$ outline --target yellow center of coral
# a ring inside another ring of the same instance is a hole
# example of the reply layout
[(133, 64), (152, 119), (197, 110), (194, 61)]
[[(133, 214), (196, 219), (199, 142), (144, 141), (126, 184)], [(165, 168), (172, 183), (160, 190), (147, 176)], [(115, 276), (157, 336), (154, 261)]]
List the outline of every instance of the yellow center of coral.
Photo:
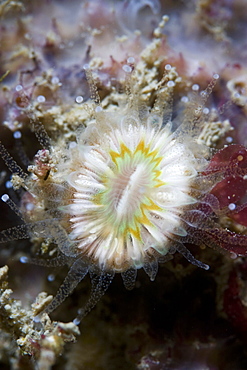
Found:
[(104, 213), (108, 220), (109, 228), (114, 228), (114, 232), (121, 238), (125, 238), (131, 235), (140, 241), (142, 240), (141, 233), (141, 228), (147, 226), (153, 226), (149, 216), (149, 212), (156, 211), (162, 211), (162, 208), (155, 203), (152, 199), (152, 190), (165, 184), (160, 179), (161, 172), (159, 166), (162, 159), (158, 154), (158, 150), (151, 150), (149, 146), (145, 146), (144, 140), (141, 140), (134, 151), (131, 151), (123, 142), (120, 146), (120, 152), (112, 151), (109, 152), (112, 163), (112, 169), (108, 173), (104, 174), (101, 181), (105, 186), (105, 190), (97, 194), (94, 199), (95, 204), (104, 206)]

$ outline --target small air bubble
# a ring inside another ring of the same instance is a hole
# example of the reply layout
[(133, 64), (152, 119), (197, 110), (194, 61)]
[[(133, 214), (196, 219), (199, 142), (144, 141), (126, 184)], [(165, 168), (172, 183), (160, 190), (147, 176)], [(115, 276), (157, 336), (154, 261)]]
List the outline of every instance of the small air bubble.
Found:
[(102, 111), (103, 110), (101, 106), (98, 106), (95, 108), (95, 112), (98, 113)]
[(90, 69), (90, 68), (89, 64), (84, 64), (83, 69), (86, 70)]
[(48, 281), (51, 282), (55, 280), (55, 275), (53, 274), (49, 274), (47, 278)]
[(5, 183), (5, 187), (8, 189), (11, 189), (13, 186), (12, 182), (9, 180)]
[(21, 132), (20, 131), (16, 131), (13, 133), (13, 137), (16, 139), (20, 139), (22, 136)]
[(209, 109), (208, 108), (204, 108), (203, 111), (204, 114), (209, 114)]
[(217, 73), (213, 75), (213, 78), (217, 80), (218, 78), (219, 80), (219, 73), (218, 75)]
[(190, 99), (186, 96), (183, 96), (181, 99), (181, 100), (183, 103), (187, 103), (189, 100)]
[(1, 198), (1, 199), (3, 202), (7, 202), (9, 199), (9, 198), (8, 194), (3, 194)]
[(132, 72), (132, 68), (128, 65), (123, 65), (122, 70), (123, 68), (123, 71), (127, 73), (131, 73)]
[(198, 91), (199, 89), (199, 85), (198, 84), (194, 84), (193, 86), (192, 84), (192, 90), (194, 91)]
[(58, 82), (60, 81), (58, 77), (54, 76), (53, 78), (52, 76), (51, 83), (53, 84), (55, 85), (60, 83)]
[(82, 103), (84, 99), (83, 100), (83, 96), (79, 96), (81, 95), (77, 96), (75, 100), (77, 102), (75, 103), (81, 104)]
[(133, 57), (129, 57), (127, 60), (127, 62), (131, 64), (135, 63), (135, 58)]
[(28, 262), (28, 258), (29, 257), (23, 256), (21, 257), (20, 258), (20, 262), (24, 264)]
[(165, 70), (168, 71), (172, 69), (170, 68), (172, 68), (170, 64), (166, 64), (168, 65), (165, 65)]
[(170, 87), (174, 87), (175, 85), (174, 81), (168, 81), (167, 86)]
[(240, 98), (242, 96), (238, 93), (234, 93), (234, 97), (236, 98)]
[(226, 137), (226, 142), (228, 143), (232, 143), (233, 142), (233, 138), (229, 136), (230, 137)]
[(17, 92), (21, 91), (23, 89), (22, 85), (17, 85), (15, 89)]
[(47, 100), (46, 99), (43, 95), (39, 95), (37, 98), (38, 103), (43, 103)]
[(236, 207), (237, 206), (233, 203), (230, 203), (228, 206), (229, 210), (233, 211)]

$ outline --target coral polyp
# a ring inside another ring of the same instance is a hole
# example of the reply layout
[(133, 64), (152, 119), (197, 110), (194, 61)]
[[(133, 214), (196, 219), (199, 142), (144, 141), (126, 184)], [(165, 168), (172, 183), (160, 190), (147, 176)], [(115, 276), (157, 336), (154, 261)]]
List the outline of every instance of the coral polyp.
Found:
[[(177, 250), (192, 263), (207, 270), (208, 266), (196, 259), (185, 246), (186, 237), (192, 238), (186, 218), (189, 210), (202, 202), (204, 194), (212, 185), (210, 181), (201, 181), (202, 174), (209, 162), (204, 157), (209, 150), (196, 142), (197, 129), (190, 131), (191, 122), (188, 120), (177, 129), (173, 129), (170, 117), (165, 119), (165, 110), (169, 111), (169, 104), (165, 104), (163, 98), (169, 103), (177, 76), (175, 69), (168, 66), (157, 92), (156, 101), (152, 108), (145, 106), (136, 86), (136, 75), (131, 66), (126, 65), (127, 74), (125, 103), (113, 112), (109, 112), (101, 107), (95, 83), (91, 72), (87, 69), (87, 74), (93, 99), (91, 103), (84, 104), (90, 118), (86, 127), (80, 128), (76, 134), (77, 140), (66, 147), (56, 143), (51, 144), (44, 129), (40, 126), (36, 133), (39, 141), (50, 148), (38, 151), (34, 159), (34, 164), (28, 167), (29, 177), (22, 171), (2, 147), (3, 158), (14, 174), (12, 181), (15, 187), (24, 187), (27, 191), (22, 197), (21, 212), (14, 207), (9, 198), (3, 198), (22, 218), (25, 224), (6, 232), (2, 231), (3, 241), (21, 237), (41, 238), (58, 245), (59, 255), (48, 264), (55, 265), (67, 263), (71, 265), (69, 274), (54, 300), (47, 308), (48, 313), (59, 305), (89, 271), (94, 281), (91, 298), (83, 314), (90, 310), (107, 288), (116, 272), (121, 273), (126, 288), (133, 288), (135, 282), (137, 270), (143, 268), (153, 281), (158, 271), (158, 261), (168, 261)], [(30, 262), (42, 264), (42, 260), (30, 259)]]
[[(215, 187), (227, 174), (232, 176), (245, 175), (242, 161), (233, 159), (245, 158), (245, 151), (241, 157), (236, 146), (229, 147), (231, 165), (217, 165), (217, 155), (210, 160), (210, 149), (199, 140), (205, 117), (203, 105), (219, 75), (215, 76), (198, 103), (190, 103), (189, 114), (185, 114), (182, 122), (173, 123), (171, 117), (171, 98), (174, 87), (180, 80), (174, 67), (166, 64), (165, 72), (158, 85), (153, 104), (147, 104), (138, 88), (138, 76), (132, 65), (126, 64), (123, 69), (127, 75), (125, 82), (125, 93), (121, 93), (121, 102), (112, 112), (102, 107), (92, 71), (86, 66), (86, 73), (92, 96), (91, 102), (83, 103), (83, 107), (89, 118), (87, 124), (79, 127), (75, 132), (76, 140), (69, 143), (62, 140), (52, 142), (41, 124), (37, 120), (35, 128), (37, 137), (44, 148), (35, 155), (33, 165), (28, 166), (29, 176), (18, 166), (2, 145), (2, 157), (13, 173), (12, 182), (15, 188), (23, 187), (25, 191), (22, 197), (20, 210), (7, 195), (1, 198), (23, 219), (24, 224), (1, 232), (2, 242), (22, 238), (42, 239), (46, 245), (57, 245), (57, 256), (50, 260), (22, 258), (22, 261), (53, 266), (68, 264), (70, 268), (69, 273), (54, 299), (44, 310), (50, 314), (74, 289), (88, 272), (92, 281), (92, 291), (88, 302), (75, 319), (76, 324), (91, 310), (107, 289), (116, 273), (121, 273), (125, 287), (131, 290), (134, 286), (138, 269), (143, 268), (152, 281), (156, 278), (159, 262), (169, 261), (174, 253), (179, 252), (192, 264), (207, 270), (209, 266), (197, 259), (189, 250), (189, 244), (209, 246), (241, 255), (246, 255), (246, 237), (223, 229), (216, 222), (221, 215), (229, 213), (230, 208), (223, 210)], [(29, 107), (29, 115), (32, 122), (32, 111)]]
[[(74, 189), (73, 202), (64, 209), (69, 215), (72, 230), (68, 237), (79, 245), (77, 247), (81, 254), (90, 258), (92, 262), (104, 269), (122, 272), (132, 267), (139, 268), (161, 255), (165, 255), (169, 252), (170, 242), (174, 235), (185, 235), (186, 231), (181, 225), (180, 216), (185, 205), (192, 204), (196, 201), (190, 194), (193, 181), (197, 175), (198, 163), (188, 147), (178, 142), (171, 131), (170, 122), (163, 128), (132, 115), (124, 117), (116, 116), (110, 117), (106, 114), (100, 113), (95, 124), (90, 125), (80, 137), (77, 149), (69, 161), (70, 168), (77, 168), (69, 175), (68, 183)], [(80, 145), (84, 140), (84, 136), (88, 137), (86, 144)]]

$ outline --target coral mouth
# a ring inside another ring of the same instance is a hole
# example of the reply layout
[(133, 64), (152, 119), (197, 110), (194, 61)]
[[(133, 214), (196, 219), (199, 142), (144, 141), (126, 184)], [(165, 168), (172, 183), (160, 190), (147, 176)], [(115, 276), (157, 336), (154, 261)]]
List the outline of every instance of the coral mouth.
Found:
[(148, 184), (147, 175), (147, 168), (141, 164), (132, 169), (128, 169), (125, 173), (119, 174), (119, 176), (116, 176), (112, 184), (112, 190), (109, 194), (109, 200), (111, 203), (111, 207), (116, 213), (117, 218), (120, 220), (128, 217), (129, 213), (135, 212), (142, 200)]

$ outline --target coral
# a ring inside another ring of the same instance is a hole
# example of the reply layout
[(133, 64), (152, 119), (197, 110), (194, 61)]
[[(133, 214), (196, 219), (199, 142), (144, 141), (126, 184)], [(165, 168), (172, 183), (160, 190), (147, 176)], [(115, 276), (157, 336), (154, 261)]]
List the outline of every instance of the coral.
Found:
[[(169, 112), (170, 97), (173, 89), (180, 80), (174, 68), (165, 64), (165, 74), (158, 84), (154, 104), (151, 110), (142, 101), (143, 88), (139, 93), (140, 84), (135, 84), (138, 74), (130, 75), (127, 80), (125, 108), (120, 107), (114, 112), (114, 116), (100, 105), (100, 98), (89, 67), (85, 66), (93, 102), (84, 106), (91, 116), (86, 129), (80, 127), (77, 135), (77, 143), (73, 143), (67, 148), (52, 143), (41, 123), (35, 123), (36, 136), (45, 149), (39, 151), (34, 158), (35, 165), (28, 166), (29, 177), (11, 158), (3, 146), (1, 150), (4, 161), (13, 173), (12, 182), (14, 189), (21, 187), (28, 191), (30, 201), (25, 193), (20, 211), (6, 194), (2, 197), (25, 223), (1, 232), (2, 242), (27, 238), (42, 238), (46, 244), (56, 243), (59, 255), (46, 263), (55, 266), (68, 263), (70, 267), (69, 273), (54, 299), (44, 311), (50, 313), (67, 297), (89, 271), (92, 281), (92, 292), (86, 307), (80, 310), (75, 322), (79, 323), (106, 291), (116, 271), (121, 273), (125, 286), (129, 289), (134, 287), (137, 269), (143, 268), (153, 281), (158, 271), (158, 262), (167, 260), (166, 256), (179, 252), (190, 262), (205, 269), (209, 268), (193, 256), (184, 243), (192, 243), (196, 245), (217, 246), (240, 255), (246, 255), (246, 237), (221, 228), (214, 220), (219, 214), (219, 199), (210, 192), (227, 170), (225, 166), (214, 166), (215, 160), (208, 166), (209, 150), (205, 145), (199, 143), (204, 117), (203, 105), (218, 78), (217, 74), (204, 92), (200, 105), (191, 103), (195, 109), (187, 119), (174, 130), (169, 116), (165, 119), (164, 114)], [(132, 67), (126, 63), (123, 68), (127, 74), (132, 74)], [(26, 259), (31, 263), (43, 264), (42, 260)], [(232, 170), (231, 176), (236, 176), (238, 168), (237, 164)], [(243, 166), (241, 177), (244, 181), (245, 172)], [(128, 62), (135, 63), (132, 57)]]

